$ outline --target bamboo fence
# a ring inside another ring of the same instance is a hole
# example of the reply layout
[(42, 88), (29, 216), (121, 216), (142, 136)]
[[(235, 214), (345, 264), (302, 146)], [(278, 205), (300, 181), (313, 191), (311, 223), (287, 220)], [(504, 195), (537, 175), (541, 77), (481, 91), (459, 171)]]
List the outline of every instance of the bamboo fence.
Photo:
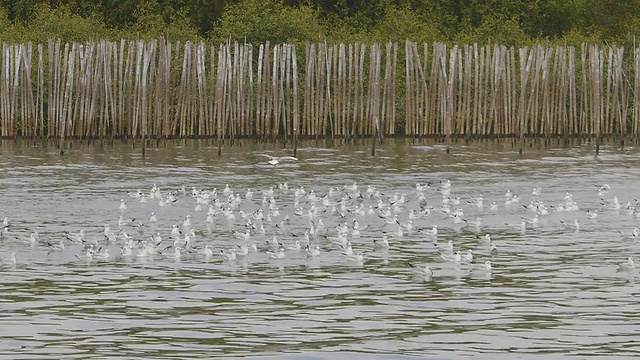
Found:
[(171, 43), (162, 38), (149, 41), (63, 43), (51, 39), (47, 44), (3, 44), (0, 68), (0, 136), (4, 138), (53, 138), (64, 144), (65, 139), (115, 139), (208, 138), (219, 139), (254, 138), (260, 141), (296, 141), (297, 137), (342, 139), (347, 142), (370, 137), (379, 139), (399, 135), (413, 138), (434, 137), (447, 140), (498, 137), (523, 141), (527, 138), (558, 139), (618, 137), (638, 139), (640, 132), (640, 48), (633, 49), (627, 59), (623, 47), (584, 44), (580, 47), (536, 45), (517, 49), (496, 44), (484, 46), (473, 45), (420, 44), (406, 40), (403, 47), (397, 43), (347, 44), (307, 43), (303, 54), (292, 44), (262, 44), (256, 49), (250, 44), (230, 42), (214, 46), (201, 42)]

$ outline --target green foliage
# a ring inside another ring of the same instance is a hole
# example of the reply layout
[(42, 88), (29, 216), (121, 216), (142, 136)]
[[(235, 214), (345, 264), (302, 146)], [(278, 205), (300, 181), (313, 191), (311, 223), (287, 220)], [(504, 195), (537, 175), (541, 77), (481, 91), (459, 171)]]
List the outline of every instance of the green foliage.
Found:
[(311, 7), (303, 5), (295, 7), (285, 7), (281, 0), (245, 0), (236, 4), (228, 6), (225, 10), (219, 25), (214, 31), (213, 39), (217, 41), (236, 40), (260, 45), (266, 41), (273, 43), (292, 43), (301, 45), (308, 41), (318, 41), (324, 39), (324, 30), (319, 21), (316, 12)]
[(414, 41), (472, 43), (498, 43), (516, 45), (545, 41), (552, 43), (576, 43), (583, 40), (631, 45), (640, 32), (640, 0), (617, 1), (611, 0), (482, 0), (246, 0), (0, 0), (0, 38), (4, 41), (22, 41), (45, 42), (49, 37), (60, 38), (64, 41), (84, 41), (97, 38), (116, 39), (121, 37), (149, 39), (164, 33), (170, 40), (192, 40), (197, 37), (217, 42), (232, 39), (258, 44), (268, 40), (274, 43), (289, 42), (301, 45), (308, 41), (346, 42), (401, 41), (408, 37)]
[(635, 23), (629, 20), (637, 19), (640, 15), (640, 0), (621, 1), (607, 0), (583, 0), (579, 2), (583, 5), (577, 9), (579, 11), (578, 24), (581, 28), (589, 30), (587, 31), (601, 34), (602, 38), (608, 41), (613, 41), (617, 38), (623, 37), (630, 32), (636, 30), (631, 26)]
[(600, 34), (584, 31), (580, 31), (573, 29), (566, 33), (563, 37), (556, 40), (557, 45), (567, 45), (574, 46), (580, 49), (581, 43), (596, 44), (602, 44), (603, 42), (602, 38)]
[(483, 44), (492, 43), (510, 46), (526, 45), (530, 40), (521, 28), (518, 22), (512, 18), (506, 18), (500, 15), (484, 17), (480, 25), (468, 32), (460, 33), (454, 42), (462, 44), (471, 43), (476, 43)]
[(199, 35), (197, 30), (189, 19), (185, 10), (181, 10), (176, 12), (168, 11), (163, 11), (154, 0), (153, 2), (140, 3), (134, 12), (135, 22), (123, 32), (123, 37), (131, 39), (149, 39), (156, 38), (163, 34), (169, 41), (181, 40), (179, 41), (195, 40)]
[(385, 42), (389, 41), (402, 42), (407, 39), (419, 42), (431, 42), (443, 38), (438, 29), (438, 24), (428, 21), (409, 9), (399, 7), (392, 5), (387, 8), (382, 19), (371, 29), (372, 40), (378, 42)]
[(63, 42), (83, 42), (88, 40), (105, 39), (110, 38), (110, 31), (100, 20), (92, 16), (84, 17), (74, 14), (65, 6), (59, 6), (55, 8), (51, 8), (47, 5), (36, 5), (33, 13), (33, 17), (22, 26), (17, 26), (16, 30), (11, 36), (15, 42), (22, 42), (31, 41), (35, 43), (46, 43), (49, 38), (59, 39)]
[(2, 8), (0, 8), (0, 41), (9, 43), (19, 41), (20, 37), (20, 33), (22, 32), (22, 28), (18, 26), (13, 25), (9, 19), (9, 10)]

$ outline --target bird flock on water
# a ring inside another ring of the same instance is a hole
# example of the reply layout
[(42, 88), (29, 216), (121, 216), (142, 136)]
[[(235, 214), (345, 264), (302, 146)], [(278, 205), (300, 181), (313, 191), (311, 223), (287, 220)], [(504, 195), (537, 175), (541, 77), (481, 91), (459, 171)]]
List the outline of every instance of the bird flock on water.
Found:
[[(406, 191), (389, 193), (370, 185), (363, 186), (355, 182), (341, 186), (331, 186), (321, 190), (291, 187), (286, 182), (263, 189), (233, 189), (228, 183), (221, 190), (192, 188), (164, 191), (154, 184), (148, 191), (127, 192), (113, 210), (118, 213), (115, 224), (107, 221), (102, 232), (72, 229), (59, 234), (40, 234), (21, 227), (19, 219), (4, 218), (0, 229), (0, 268), (21, 266), (21, 255), (33, 249), (45, 250), (49, 258), (65, 252), (72, 252), (74, 261), (98, 264), (122, 260), (167, 261), (215, 261), (228, 263), (281, 262), (291, 257), (312, 262), (330, 256), (337, 261), (358, 265), (382, 257), (391, 257), (400, 252), (398, 245), (409, 240), (430, 244), (422, 254), (410, 254), (414, 258), (404, 262), (407, 271), (426, 281), (437, 278), (439, 270), (448, 267), (464, 273), (482, 273), (490, 277), (500, 260), (501, 250), (492, 233), (535, 231), (542, 219), (552, 218), (556, 213), (571, 213), (574, 221), (554, 220), (559, 228), (577, 232), (581, 229), (581, 220), (597, 223), (600, 212), (611, 210), (624, 213), (632, 218), (640, 218), (637, 201), (621, 204), (617, 196), (609, 197), (610, 185), (597, 185), (594, 190), (600, 200), (597, 208), (581, 209), (568, 191), (562, 201), (551, 206), (544, 201), (542, 187), (533, 187), (526, 202), (517, 194), (508, 189), (503, 197), (485, 201), (481, 194), (463, 198), (456, 196), (451, 181), (446, 179), (416, 184)], [(496, 216), (505, 211), (522, 216), (519, 223), (506, 223), (500, 228), (486, 226), (482, 216)], [(443, 232), (473, 240), (474, 245), (464, 249), (452, 240), (442, 241), (438, 238)], [(640, 239), (640, 230), (636, 228), (629, 231), (621, 231), (616, 235), (633, 245)], [(176, 208), (183, 214), (179, 222), (163, 220), (163, 209)], [(633, 256), (618, 264), (618, 271), (637, 274)], [(149, 214), (142, 218), (132, 218), (129, 214), (132, 209)], [(270, 158), (274, 162), (296, 159)], [(9, 244), (18, 251), (6, 252)]]

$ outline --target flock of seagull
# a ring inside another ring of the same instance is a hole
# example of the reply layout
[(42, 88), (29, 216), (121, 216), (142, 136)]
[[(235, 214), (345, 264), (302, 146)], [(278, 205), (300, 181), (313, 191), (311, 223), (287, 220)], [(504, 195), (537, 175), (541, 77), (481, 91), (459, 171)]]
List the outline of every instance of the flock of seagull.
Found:
[[(489, 215), (504, 211), (522, 215), (520, 223), (506, 225), (509, 231), (524, 233), (536, 228), (542, 219), (558, 212), (582, 214), (590, 221), (597, 221), (600, 212), (609, 209), (626, 212), (629, 216), (640, 218), (636, 203), (622, 204), (616, 196), (608, 198), (609, 185), (596, 186), (594, 191), (601, 200), (599, 208), (582, 210), (568, 191), (559, 204), (547, 205), (543, 200), (543, 190), (540, 186), (531, 190), (527, 203), (509, 189), (502, 198), (487, 202), (480, 194), (463, 199), (455, 195), (451, 181), (447, 179), (415, 184), (408, 192), (386, 193), (371, 185), (363, 186), (355, 182), (338, 187), (333, 186), (321, 191), (289, 186), (286, 182), (264, 189), (233, 189), (228, 183), (222, 190), (193, 188), (164, 191), (154, 184), (149, 191), (139, 190), (125, 194), (113, 211), (119, 213), (115, 225), (105, 224), (102, 232), (73, 229), (60, 234), (40, 234), (22, 229), (19, 220), (6, 217), (0, 225), (0, 260), (0, 268), (15, 268), (22, 263), (21, 254), (35, 248), (46, 251), (49, 257), (72, 251), (74, 261), (97, 263), (122, 260), (160, 261), (165, 260), (240, 262), (281, 262), (292, 257), (312, 261), (331, 255), (332, 259), (358, 265), (384, 254), (392, 256), (402, 241), (419, 241), (431, 244), (422, 256), (412, 254), (414, 259), (403, 259), (407, 271), (428, 282), (438, 275), (439, 270), (449, 266), (463, 272), (479, 272), (491, 277), (495, 261), (500, 260), (500, 250), (481, 216), (471, 219), (464, 212)], [(453, 231), (473, 240), (478, 246), (462, 249), (451, 240), (439, 241), (439, 234)], [(570, 231), (579, 231), (581, 225), (577, 215), (572, 222), (559, 221), (558, 225)], [(618, 265), (619, 271), (636, 273), (633, 256)], [(181, 214), (180, 220), (163, 219), (164, 209), (174, 209)], [(640, 229), (619, 234), (634, 243), (640, 238)], [(270, 158), (274, 164), (296, 158)], [(143, 218), (132, 218), (131, 211), (146, 214)], [(7, 252), (7, 244), (18, 251)]]

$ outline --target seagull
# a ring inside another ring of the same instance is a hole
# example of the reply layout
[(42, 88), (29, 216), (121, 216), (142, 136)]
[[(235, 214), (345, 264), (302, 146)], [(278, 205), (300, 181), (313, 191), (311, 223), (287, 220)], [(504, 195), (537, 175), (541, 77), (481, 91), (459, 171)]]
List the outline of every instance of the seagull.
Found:
[(299, 240), (296, 240), (294, 243), (294, 245), (287, 247), (287, 250), (296, 251), (300, 250), (302, 248), (301, 244)]
[(129, 257), (133, 255), (133, 248), (127, 245), (125, 245), (121, 250), (121, 255), (124, 257)]
[[(15, 268), (17, 264), (17, 261), (15, 253), (11, 253), (10, 258), (8, 262), (13, 268)], [(4, 264), (6, 261), (0, 258), (0, 262)]]
[(249, 240), (251, 235), (249, 229), (247, 229), (245, 233), (240, 232), (236, 230), (232, 231), (233, 235), (239, 240)]
[(456, 251), (455, 254), (452, 255), (439, 253), (440, 256), (443, 260), (458, 263), (460, 262), (462, 258), (460, 252), (461, 251)]
[(249, 250), (248, 246), (244, 245), (237, 245), (237, 246), (239, 249), (240, 250), (235, 253), (240, 256), (244, 256), (248, 255), (249, 251)]
[(485, 260), (484, 267), (487, 272), (491, 272), (492, 270), (492, 262), (489, 260), (487, 260), (486, 262)]
[(431, 229), (422, 230), (422, 232), (428, 235), (437, 236), (438, 232), (438, 227), (437, 225), (433, 225)]
[(144, 194), (141, 189), (138, 189), (137, 192), (133, 193), (131, 192), (127, 192), (128, 196), (132, 198), (139, 198), (144, 196)]
[(362, 252), (358, 252), (360, 253), (347, 255), (346, 256), (347, 259), (352, 261), (361, 262), (364, 260), (364, 256)]
[(282, 247), (281, 246), (277, 252), (271, 252), (267, 251), (266, 253), (270, 255), (270, 258), (275, 259), (283, 259), (285, 256), (285, 249)]
[(230, 252), (225, 252), (224, 250), (220, 250), (220, 255), (222, 255), (225, 259), (229, 261), (233, 261), (236, 260), (236, 254), (235, 249), (231, 249)]
[(631, 271), (635, 269), (635, 267), (634, 260), (632, 256), (629, 256), (626, 262), (625, 262), (618, 264), (618, 270), (621, 271)]
[(172, 224), (172, 229), (171, 234), (172, 236), (177, 238), (178, 237), (182, 234), (182, 232), (179, 228), (178, 225), (174, 224), (173, 226)]
[(35, 232), (30, 234), (29, 239), (26, 241), (32, 245), (34, 245), (39, 239), (38, 233), (37, 231)]
[[(580, 228), (580, 224), (578, 220), (579, 219), (574, 219), (574, 224), (573, 226), (577, 232)], [(570, 226), (562, 220), (560, 220), (560, 222), (565, 228), (569, 228)]]
[(313, 248), (308, 245), (305, 248), (306, 251), (309, 256), (316, 256), (320, 255), (320, 250), (318, 246), (313, 247)]
[(373, 241), (375, 245), (375, 246), (384, 247), (389, 247), (389, 245), (388, 236), (384, 234), (382, 239), (374, 239)]
[(520, 229), (521, 233), (525, 233), (526, 231), (527, 219), (523, 217), (521, 220)]
[(353, 255), (353, 251), (352, 247), (351, 242), (347, 242), (346, 246), (342, 247), (342, 244), (341, 247), (345, 250), (341, 252), (343, 255), (348, 256)]
[(84, 240), (85, 231), (86, 230), (82, 229), (77, 233), (71, 234), (70, 233), (66, 233), (65, 235), (67, 239), (75, 243), (82, 243)]
[(120, 229), (127, 223), (124, 219), (122, 215), (120, 215), (118, 221), (118, 228)]
[(116, 232), (112, 230), (111, 229), (109, 224), (105, 224), (104, 227), (104, 232), (103, 232), (105, 237), (110, 238), (116, 235)]
[(275, 234), (271, 239), (266, 241), (267, 245), (272, 246), (270, 247), (278, 248), (282, 246), (282, 245), (278, 240), (277, 236)]
[(428, 280), (432, 279), (433, 275), (433, 270), (428, 266), (423, 265), (419, 265), (412, 263), (408, 263), (408, 264), (415, 273), (420, 275), (424, 277)]
[(476, 218), (476, 220), (471, 222), (467, 221), (463, 219), (463, 220), (467, 222), (467, 224), (475, 227), (475, 230), (480, 231), (482, 226), (482, 218)]
[(623, 239), (627, 239), (634, 240), (638, 239), (640, 236), (640, 230), (639, 228), (635, 228), (631, 234), (627, 236), (622, 233), (622, 231), (618, 230), (618, 234), (619, 232), (622, 237), (623, 235)]
[(11, 253), (10, 258), (10, 262), (13, 267), (15, 267), (17, 265), (17, 261), (15, 253)]
[(212, 257), (214, 253), (212, 248), (211, 245), (207, 245), (198, 253), (204, 256), (208, 259)]
[(180, 247), (175, 247), (173, 253), (163, 254), (164, 255), (170, 258), (176, 259), (177, 260), (181, 258), (181, 252), (182, 248)]
[(295, 161), (299, 160), (298, 158), (290, 156), (284, 156), (278, 157), (266, 154), (257, 154), (260, 156), (264, 156), (269, 158), (269, 160), (267, 163), (274, 166), (279, 164), (285, 161)]
[(183, 222), (183, 227), (190, 227), (191, 225), (191, 217), (190, 215), (186, 215), (185, 220)]
[(60, 250), (61, 251), (65, 249), (65, 246), (63, 240), (60, 240), (58, 244), (54, 244), (49, 242), (46, 242), (47, 246), (49, 246), (52, 250), (52, 251), (56, 250)]
[(511, 199), (513, 195), (511, 190), (509, 189), (508, 189), (505, 194), (505, 198), (507, 199)]
[(110, 249), (106, 249), (104, 250), (93, 253), (94, 257), (95, 257), (98, 259), (104, 260), (108, 260), (110, 257)]
[(477, 238), (485, 241), (490, 243), (492, 242), (491, 235), (487, 233), (488, 234), (486, 234), (482, 237), (476, 236)]
[(608, 190), (610, 190), (610, 186), (607, 184), (605, 184), (601, 186), (599, 185), (595, 185), (598, 191), (598, 196), (600, 197), (604, 197)]
[(463, 255), (461, 255), (461, 258), (465, 261), (469, 263), (471, 263), (473, 260), (473, 253), (471, 249), (468, 249), (467, 253)]
[(91, 262), (93, 259), (95, 252), (93, 249), (93, 246), (86, 248), (86, 250), (84, 256), (85, 257), (78, 256), (80, 255), (75, 255), (75, 257), (79, 260), (84, 260), (88, 262)]

